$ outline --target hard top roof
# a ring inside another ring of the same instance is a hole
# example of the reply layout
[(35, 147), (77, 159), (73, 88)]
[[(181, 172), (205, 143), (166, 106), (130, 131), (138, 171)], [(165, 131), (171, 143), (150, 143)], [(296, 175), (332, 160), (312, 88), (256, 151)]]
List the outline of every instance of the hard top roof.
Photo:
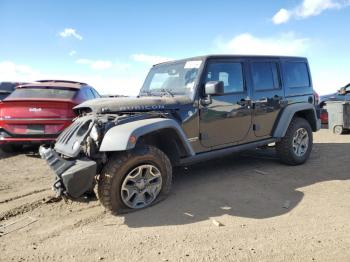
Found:
[(268, 55), (243, 55), (235, 54), (237, 55), (229, 54), (211, 54), (209, 55), (198, 56), (181, 59), (168, 61), (166, 62), (155, 64), (155, 66), (158, 65), (162, 64), (178, 62), (178, 61), (197, 60), (217, 59), (224, 58), (248, 58), (252, 59), (256, 58), (261, 59), (295, 59), (304, 60), (308, 59), (306, 57), (294, 56), (288, 56)]

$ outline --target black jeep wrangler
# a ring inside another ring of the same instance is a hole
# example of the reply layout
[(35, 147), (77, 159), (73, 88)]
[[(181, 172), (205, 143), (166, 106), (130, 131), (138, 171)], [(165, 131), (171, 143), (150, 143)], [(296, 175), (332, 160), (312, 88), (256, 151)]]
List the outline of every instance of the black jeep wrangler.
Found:
[(242, 56), (223, 55), (198, 57), (159, 64), (152, 67), (137, 98), (110, 98), (91, 100), (74, 108), (80, 116), (58, 137), (54, 148), (40, 147), (40, 153), (47, 161), (56, 174), (56, 180), (53, 187), (58, 194), (74, 199), (92, 191), (97, 183), (98, 198), (105, 207), (115, 213), (121, 213), (150, 206), (166, 196), (172, 187), (172, 166), (183, 166), (248, 149), (252, 149), (274, 143), (278, 155), (283, 163), (297, 165), (304, 163), (308, 158), (312, 149), (314, 132), (320, 128), (319, 112), (316, 107), (311, 78), (307, 59), (299, 57), (255, 56)]

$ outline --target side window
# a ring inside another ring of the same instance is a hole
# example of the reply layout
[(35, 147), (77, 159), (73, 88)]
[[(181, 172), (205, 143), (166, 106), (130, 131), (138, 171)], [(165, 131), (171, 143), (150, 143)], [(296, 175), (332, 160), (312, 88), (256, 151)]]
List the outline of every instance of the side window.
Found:
[(224, 62), (213, 62), (208, 64), (206, 75), (206, 82), (213, 81), (223, 81), (224, 85), (224, 89), (225, 93), (232, 93), (243, 92), (244, 90), (243, 70), (242, 63), (236, 62), (232, 63)]
[(346, 93), (350, 93), (350, 85), (349, 83), (346, 87), (345, 85), (345, 89)]
[(254, 89), (254, 90), (258, 91), (263, 90), (268, 90), (279, 89), (280, 87), (280, 81), (279, 79), (277, 63), (271, 62), (253, 62), (251, 66)]
[(290, 88), (297, 87), (308, 87), (310, 86), (310, 82), (307, 65), (303, 62), (287, 62), (284, 64), (285, 76), (286, 86)]
[(89, 98), (90, 99), (95, 99), (96, 98), (95, 94), (91, 88), (87, 88), (86, 91)]
[(94, 99), (94, 97), (90, 89), (88, 88), (81, 88), (80, 91), (82, 96), (84, 100), (87, 100)]
[(98, 92), (94, 89), (92, 88), (91, 90), (93, 93), (95, 97), (96, 98), (100, 98), (100, 96)]

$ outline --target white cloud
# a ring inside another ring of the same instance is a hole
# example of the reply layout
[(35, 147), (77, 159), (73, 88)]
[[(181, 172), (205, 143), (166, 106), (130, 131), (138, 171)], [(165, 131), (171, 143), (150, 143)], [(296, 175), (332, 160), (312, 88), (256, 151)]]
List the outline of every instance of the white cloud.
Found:
[[(85, 82), (92, 86), (101, 94), (135, 95), (137, 95), (141, 87), (146, 74), (146, 70), (130, 72), (130, 74), (110, 76), (95, 74), (88, 74), (90, 73), (76, 75), (64, 73), (47, 73), (34, 69), (27, 65), (17, 64), (11, 61), (0, 61), (0, 77), (1, 81), (31, 82), (42, 79), (70, 80), (74, 81)], [(131, 73), (133, 77), (129, 77)]]
[(138, 95), (143, 83), (144, 79), (146, 76), (146, 72), (135, 72), (132, 77), (125, 75), (127, 76), (104, 77), (106, 76), (86, 76), (82, 79), (95, 88), (100, 94), (119, 95), (125, 95), (134, 96)]
[(73, 50), (69, 52), (69, 56), (73, 56), (77, 54), (78, 53), (74, 50)]
[(293, 9), (289, 10), (282, 8), (273, 16), (272, 21), (276, 24), (282, 24), (288, 22), (292, 18), (299, 19), (303, 19), (307, 18), (311, 16), (316, 16), (320, 14), (326, 10), (337, 9), (341, 9), (346, 7), (350, 5), (350, 0), (303, 0), (303, 2), (299, 5)]
[(173, 60), (175, 59), (167, 57), (159, 56), (150, 55), (142, 54), (134, 54), (130, 57), (135, 61), (140, 62), (142, 62), (153, 65), (156, 64)]
[(296, 37), (294, 33), (288, 33), (270, 37), (257, 37), (251, 34), (247, 33), (242, 34), (238, 35), (228, 41), (223, 41), (221, 40), (217, 41), (217, 48), (220, 53), (246, 54), (269, 55), (302, 55), (309, 46), (310, 44), (309, 40), (305, 38), (300, 38)]
[(28, 82), (33, 81), (33, 79), (37, 78), (40, 74), (39, 72), (30, 67), (31, 66), (17, 64), (11, 61), (3, 61), (1, 62), (0, 63), (0, 77), (1, 81), (9, 81)]
[(274, 15), (272, 19), (275, 24), (280, 24), (285, 23), (289, 20), (291, 16), (291, 12), (283, 8), (281, 9)]
[(76, 29), (70, 28), (65, 28), (64, 31), (60, 32), (59, 35), (64, 38), (71, 37), (73, 37), (79, 40), (81, 40), (84, 38), (79, 34), (77, 33)]
[(97, 60), (83, 59), (79, 59), (75, 61), (79, 64), (89, 65), (90, 68), (96, 70), (103, 70), (110, 69), (113, 65), (114, 64), (110, 61), (104, 60)]

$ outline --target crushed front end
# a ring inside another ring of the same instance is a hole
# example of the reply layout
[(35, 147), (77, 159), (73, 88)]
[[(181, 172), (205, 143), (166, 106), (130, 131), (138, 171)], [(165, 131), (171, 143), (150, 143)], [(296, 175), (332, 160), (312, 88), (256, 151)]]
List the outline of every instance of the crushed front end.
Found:
[(48, 164), (54, 172), (56, 177), (53, 187), (58, 196), (64, 196), (70, 198), (78, 198), (87, 192), (91, 191), (95, 185), (96, 176), (99, 172), (99, 170), (106, 158), (105, 154), (98, 151), (101, 140), (101, 133), (110, 125), (114, 126), (117, 123), (112, 120), (117, 119), (117, 116), (105, 116), (101, 117), (93, 114), (79, 117), (68, 128), (63, 131), (56, 141), (55, 148), (41, 146), (39, 152), (42, 158), (46, 160)]

